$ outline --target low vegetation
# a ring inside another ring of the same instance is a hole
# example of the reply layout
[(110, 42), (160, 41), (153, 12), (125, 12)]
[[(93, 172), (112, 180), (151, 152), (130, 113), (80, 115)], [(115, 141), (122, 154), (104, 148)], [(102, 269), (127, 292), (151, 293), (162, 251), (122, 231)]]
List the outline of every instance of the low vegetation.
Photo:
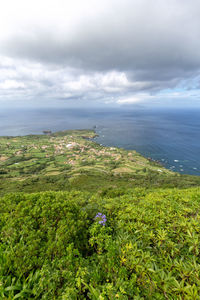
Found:
[(0, 137), (0, 299), (55, 299), (68, 300), (90, 299), (94, 300), (125, 299), (199, 299), (200, 291), (200, 212), (200, 177), (178, 174), (166, 169), (159, 164), (143, 157), (135, 151), (100, 146), (91, 140), (95, 135), (94, 131), (79, 130), (59, 132), (47, 135), (37, 135), (21, 137)]
[(100, 195), (81, 192), (51, 192), (27, 194), (13, 194), (7, 195), (0, 200), (1, 221), (0, 226), (1, 235), (0, 254), (0, 299), (199, 299), (200, 291), (200, 257), (199, 252), (200, 230), (200, 189), (196, 188), (184, 190), (173, 189), (165, 189), (149, 190), (136, 188), (128, 191), (120, 196), (121, 190), (109, 191), (109, 195)]

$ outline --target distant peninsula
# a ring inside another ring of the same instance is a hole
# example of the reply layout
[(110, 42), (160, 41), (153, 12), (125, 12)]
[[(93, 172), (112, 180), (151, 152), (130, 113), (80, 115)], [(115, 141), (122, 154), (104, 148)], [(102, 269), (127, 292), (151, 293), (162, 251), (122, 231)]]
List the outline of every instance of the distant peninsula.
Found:
[(50, 130), (44, 130), (42, 135), (33, 135), (10, 137), (0, 137), (0, 194), (12, 191), (32, 191), (59, 190), (61, 187), (65, 190), (70, 190), (76, 188), (90, 190), (100, 190), (115, 187), (128, 188), (136, 186), (141, 186), (150, 187), (154, 186), (179, 187), (186, 187), (195, 185), (200, 182), (199, 177), (186, 175), (181, 175), (165, 168), (158, 163), (144, 157), (133, 150), (126, 150), (114, 147), (103, 147), (92, 140), (96, 135), (95, 130), (69, 130), (52, 133)]

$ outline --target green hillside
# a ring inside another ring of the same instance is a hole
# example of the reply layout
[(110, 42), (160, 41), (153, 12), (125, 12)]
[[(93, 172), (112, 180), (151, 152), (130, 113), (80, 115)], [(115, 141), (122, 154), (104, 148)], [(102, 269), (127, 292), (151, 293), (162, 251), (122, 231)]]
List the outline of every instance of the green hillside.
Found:
[(47, 135), (34, 135), (19, 137), (0, 137), (0, 299), (53, 299), (70, 300), (89, 299), (96, 300), (123, 299), (199, 299), (200, 291), (200, 216), (199, 212), (200, 202), (200, 177), (178, 174), (166, 169), (159, 164), (141, 156), (138, 152), (110, 147), (104, 147), (92, 141), (96, 132), (88, 130), (77, 130), (75, 131), (65, 131)]
[(1, 198), (0, 203), (1, 220), (0, 225), (1, 236), (0, 253), (0, 299), (199, 299), (200, 291), (200, 257), (199, 253), (200, 231), (200, 188), (194, 188), (185, 190), (171, 189), (165, 189), (149, 190), (136, 188), (121, 196), (102, 197), (96, 194), (91, 195), (86, 192), (52, 192), (29, 194), (11, 194)]

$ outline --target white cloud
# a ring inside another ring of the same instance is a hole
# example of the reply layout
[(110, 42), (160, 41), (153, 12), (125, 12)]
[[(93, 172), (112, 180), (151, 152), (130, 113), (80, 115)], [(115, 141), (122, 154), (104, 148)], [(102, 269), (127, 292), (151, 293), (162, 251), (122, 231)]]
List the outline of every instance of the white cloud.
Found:
[(139, 92), (139, 94), (131, 96), (118, 99), (117, 102), (119, 104), (131, 104), (145, 101), (156, 97), (151, 96), (148, 94), (140, 94)]
[(5, 80), (5, 81), (0, 83), (0, 89), (8, 89), (6, 90), (13, 89), (21, 89), (25, 88), (25, 84), (22, 82), (21, 82), (14, 80)]
[(14, 99), (20, 97), (26, 99), (75, 99), (108, 102), (116, 102), (120, 104), (131, 104), (154, 99), (164, 90), (169, 89), (169, 95), (175, 98), (181, 98), (173, 92), (178, 86), (182, 88), (199, 89), (198, 77), (200, 72), (200, 21), (199, 16), (200, 2), (196, 0), (191, 1), (185, 0), (101, 0), (72, 0), (17, 0), (0, 0), (0, 99)]

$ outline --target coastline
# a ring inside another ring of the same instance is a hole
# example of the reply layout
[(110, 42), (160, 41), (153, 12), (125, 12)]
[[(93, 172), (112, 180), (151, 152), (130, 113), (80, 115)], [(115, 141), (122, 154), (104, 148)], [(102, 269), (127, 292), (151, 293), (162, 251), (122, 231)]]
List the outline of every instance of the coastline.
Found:
[(60, 131), (65, 129), (84, 128), (92, 128), (96, 126), (95, 131), (100, 133), (101, 137), (95, 139), (101, 144), (108, 146), (121, 147), (128, 150), (133, 149), (145, 156), (161, 162), (166, 167), (182, 174), (196, 175), (200, 176), (200, 168), (199, 151), (200, 147), (199, 134), (200, 124), (199, 111), (195, 110), (190, 111), (180, 110), (182, 111), (162, 110), (136, 109), (132, 111), (104, 111), (96, 110), (86, 111), (79, 109), (60, 109), (56, 110), (50, 109), (41, 110), (27, 109), (26, 112), (18, 110), (16, 115), (10, 108), (9, 110), (1, 112), (1, 118), (0, 135), (14, 136), (18, 135), (39, 134), (44, 130)]
[[(35, 138), (33, 137), (52, 136), (60, 136), (72, 134), (76, 132), (79, 132), (82, 139), (95, 143), (101, 147), (110, 148), (122, 149), (125, 151), (136, 151), (135, 149), (126, 149), (122, 147), (110, 146), (101, 144), (100, 142), (95, 140), (97, 138), (101, 138), (101, 134), (97, 131), (97, 126), (95, 126), (91, 129), (77, 129), (57, 131), (53, 131), (45, 129), (39, 134), (29, 134), (21, 136), (22, 135), (10, 136), (1, 136), (0, 138), (5, 138), (9, 139), (16, 138), (30, 137)], [(145, 158), (146, 159), (151, 163), (152, 163), (158, 167), (160, 167), (166, 169), (175, 174), (181, 174), (180, 172), (176, 171), (169, 167), (161, 160), (157, 160), (142, 153), (137, 151), (138, 154)], [(194, 176), (198, 176), (200, 175), (189, 174), (185, 173), (183, 175)], [(89, 133), (93, 135), (84, 135), (85, 132), (91, 132)]]

